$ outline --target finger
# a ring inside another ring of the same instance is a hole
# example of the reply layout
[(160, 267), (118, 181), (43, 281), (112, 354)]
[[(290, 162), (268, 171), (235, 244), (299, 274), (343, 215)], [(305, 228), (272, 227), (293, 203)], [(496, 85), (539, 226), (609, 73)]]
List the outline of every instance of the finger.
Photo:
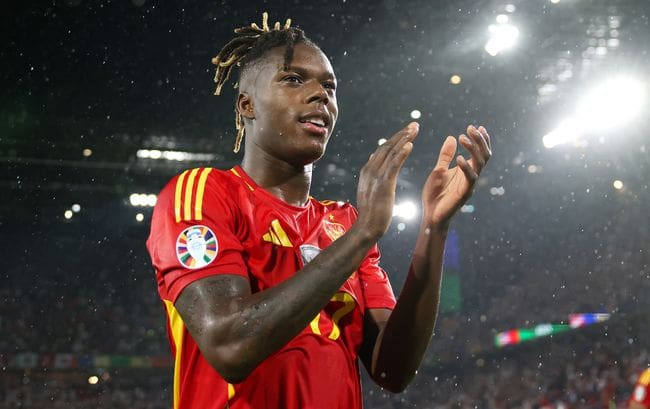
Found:
[(385, 177), (390, 180), (396, 179), (405, 161), (412, 151), (413, 147), (413, 142), (407, 141), (403, 144), (402, 144), (399, 150), (394, 150), (390, 156), (390, 160), (387, 160), (384, 169)]
[(467, 136), (462, 133), (459, 137), (459, 141), (462, 146), (470, 153), (470, 158), (469, 163), (473, 167), (475, 171), (480, 172), (485, 164), (485, 158), (478, 144), (473, 141)]
[(468, 131), (467, 135), (469, 136), (479, 149), (481, 155), (483, 159), (483, 162), (487, 162), (491, 154), (488, 144), (481, 132), (477, 128), (473, 126), (468, 126), (467, 131)]
[[(417, 123), (411, 123), (406, 129), (408, 128), (407, 134), (397, 141), (386, 155), (383, 164), (381, 164), (380, 171), (389, 172), (396, 166), (401, 167), (400, 161), (405, 160), (405, 157), (403, 157), (405, 146), (411, 144), (419, 129)], [(413, 146), (406, 148), (408, 153), (406, 156), (411, 152)]]
[(470, 185), (474, 184), (478, 178), (478, 174), (475, 170), (469, 163), (462, 155), (457, 155), (456, 162), (463, 172)]
[(492, 147), (491, 144), (491, 139), (485, 127), (481, 126), (480, 125), (478, 129), (486, 141), (491, 154)]
[(443, 168), (448, 169), (452, 161), (457, 149), (457, 144), (456, 139), (452, 136), (448, 136), (443, 143), (442, 147), (441, 147), (437, 163), (435, 168)]
[(414, 139), (419, 129), (419, 124), (415, 122), (411, 122), (404, 128), (396, 133), (382, 145), (376, 149), (375, 153), (372, 156), (379, 165), (381, 166), (390, 152), (397, 148), (397, 152), (401, 149), (401, 145)]
[(480, 172), (485, 164), (485, 160), (481, 154), (480, 148), (466, 135), (463, 134), (458, 137), (458, 140), (463, 147), (470, 153), (470, 157), (467, 162), (473, 167), (476, 172)]

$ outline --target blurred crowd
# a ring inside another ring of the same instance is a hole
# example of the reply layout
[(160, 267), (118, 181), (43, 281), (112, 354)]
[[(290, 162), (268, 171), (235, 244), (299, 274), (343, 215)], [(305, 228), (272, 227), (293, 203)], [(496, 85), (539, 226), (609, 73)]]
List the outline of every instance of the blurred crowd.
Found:
[[(605, 248), (580, 262), (576, 259), (566, 260), (567, 269), (557, 268), (563, 264), (556, 261), (552, 271), (536, 257), (530, 258), (526, 267), (519, 266), (522, 275), (503, 280), (491, 280), (489, 276), (474, 278), (483, 284), (477, 285), (468, 274), (463, 277), (463, 302), (460, 311), (440, 313), (433, 340), (414, 382), (404, 393), (395, 395), (383, 391), (364, 378), (364, 399), (366, 408), (388, 409), (407, 408), (600, 408), (625, 407), (637, 375), (650, 364), (650, 335), (648, 261), (645, 251), (616, 252)], [(63, 242), (56, 245), (66, 249), (75, 244), (86, 258), (108, 258), (104, 266), (88, 276), (74, 270), (85, 260), (72, 258), (57, 261), (55, 268), (47, 257), (19, 259), (6, 274), (6, 285), (0, 289), (0, 358), (21, 352), (158, 356), (170, 355), (163, 307), (158, 297), (153, 273), (143, 249), (134, 251), (110, 242), (105, 245)], [(153, 409), (172, 407), (171, 368), (149, 369), (126, 368), (105, 370), (99, 374), (100, 368), (58, 370), (43, 368), (21, 370), (3, 365), (0, 374), (0, 408), (106, 408)], [(606, 322), (514, 346), (497, 348), (493, 340), (497, 332), (520, 327), (528, 328), (544, 323), (567, 323), (568, 315), (575, 312), (609, 312), (612, 318)], [(505, 256), (502, 251), (485, 251), (485, 265), (508, 266), (489, 259)], [(581, 254), (583, 249), (577, 247), (568, 253)], [(92, 375), (99, 375), (96, 382), (88, 382)], [(642, 246), (636, 242), (630, 249)]]
[(626, 407), (635, 382), (642, 371), (650, 365), (650, 343), (645, 339), (630, 338), (630, 327), (647, 329), (650, 322), (647, 316), (635, 315), (605, 324), (599, 324), (555, 336), (459, 359), (455, 365), (425, 365), (417, 376), (415, 382), (404, 394), (392, 396), (376, 388), (371, 389), (367, 407), (385, 409), (413, 407), (428, 408), (488, 408), (492, 409), (519, 408), (597, 408)]
[[(431, 351), (413, 383), (403, 394), (390, 394), (371, 384), (364, 375), (365, 403), (366, 408), (388, 409), (407, 408), (479, 408), (494, 409), (517, 408), (625, 408), (639, 373), (650, 364), (650, 346), (646, 339), (629, 337), (630, 327), (648, 329), (650, 318), (641, 314), (621, 316), (608, 322), (515, 346), (462, 356), (452, 362), (441, 364)], [(89, 384), (88, 379), (93, 372), (78, 370), (51, 372), (44, 370), (18, 371), (5, 369), (0, 377), (0, 408), (108, 408), (155, 409), (171, 407), (171, 368), (168, 369), (120, 369), (102, 373), (97, 384)]]

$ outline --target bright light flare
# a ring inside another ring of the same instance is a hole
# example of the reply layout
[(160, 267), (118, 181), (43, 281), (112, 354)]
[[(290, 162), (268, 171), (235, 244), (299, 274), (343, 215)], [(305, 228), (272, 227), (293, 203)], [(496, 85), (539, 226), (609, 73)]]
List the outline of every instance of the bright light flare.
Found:
[(518, 28), (510, 24), (500, 24), (496, 25), (491, 25), (487, 28), (491, 37), (485, 45), (485, 49), (488, 54), (495, 56), (505, 50), (514, 46), (519, 35), (519, 31)]
[(609, 129), (620, 125), (629, 121), (639, 114), (645, 102), (645, 89), (644, 84), (631, 78), (617, 78), (608, 81), (597, 87), (587, 94), (581, 102), (578, 109), (577, 115), (581, 120), (586, 122), (588, 130), (596, 130)]
[(459, 75), (455, 74), (451, 76), (449, 82), (454, 85), (457, 85), (461, 83), (462, 81), (462, 77)]
[(462, 206), (460, 210), (463, 213), (472, 213), (475, 211), (475, 207), (473, 205), (469, 204), (466, 204)]
[(623, 189), (624, 185), (624, 183), (620, 180), (615, 180), (613, 183), (613, 187), (618, 190), (619, 190)]
[(552, 148), (556, 146), (570, 142), (577, 142), (582, 137), (583, 129), (580, 123), (576, 120), (572, 119), (567, 119), (569, 120), (562, 121), (557, 128), (547, 134), (543, 138), (543, 143), (546, 148)]
[(586, 133), (608, 130), (630, 121), (640, 113), (645, 103), (646, 97), (645, 84), (630, 78), (621, 77), (607, 81), (588, 92), (579, 104), (575, 115), (571, 118), (562, 121), (559, 126), (543, 137), (544, 146), (549, 149), (561, 144), (572, 143), (578, 146)]
[(401, 218), (405, 220), (411, 220), (415, 218), (418, 210), (416, 205), (410, 201), (406, 201), (399, 204), (395, 204), (393, 211), (393, 216)]
[(132, 193), (129, 197), (130, 204), (135, 207), (155, 207), (157, 200), (157, 195), (153, 194)]
[(140, 159), (151, 159), (158, 160), (162, 159), (172, 161), (208, 161), (216, 159), (216, 155), (207, 153), (196, 153), (168, 150), (146, 149), (138, 149), (135, 156)]

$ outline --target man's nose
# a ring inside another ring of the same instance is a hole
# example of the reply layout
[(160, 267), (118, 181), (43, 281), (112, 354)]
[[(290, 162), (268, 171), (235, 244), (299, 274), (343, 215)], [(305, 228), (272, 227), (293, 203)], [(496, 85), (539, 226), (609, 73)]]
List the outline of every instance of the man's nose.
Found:
[(322, 84), (315, 83), (314, 85), (310, 87), (307, 99), (307, 103), (318, 102), (322, 102), (325, 106), (329, 101), (329, 96), (327, 91)]

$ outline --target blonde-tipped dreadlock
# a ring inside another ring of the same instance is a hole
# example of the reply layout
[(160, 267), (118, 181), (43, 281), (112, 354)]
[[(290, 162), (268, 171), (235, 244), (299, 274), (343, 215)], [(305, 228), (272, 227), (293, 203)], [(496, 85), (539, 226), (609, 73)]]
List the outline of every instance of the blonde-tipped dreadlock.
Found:
[[(306, 38), (303, 31), (291, 26), (291, 19), (287, 19), (282, 27), (279, 21), (275, 23), (272, 29), (268, 26), (268, 13), (264, 11), (261, 29), (255, 22), (245, 27), (241, 27), (234, 30), (236, 36), (223, 47), (217, 56), (212, 59), (212, 63), (217, 66), (214, 79), (217, 85), (214, 95), (220, 95), (222, 87), (229, 77), (233, 66), (239, 66), (240, 78), (246, 67), (266, 54), (270, 49), (281, 46), (285, 46), (285, 65), (289, 65), (293, 57), (293, 48), (296, 43), (306, 43), (314, 45), (312, 41)], [(235, 121), (235, 126), (237, 130), (237, 135), (233, 152), (239, 152), (244, 133), (244, 121), (240, 113), (235, 109), (236, 116)]]

